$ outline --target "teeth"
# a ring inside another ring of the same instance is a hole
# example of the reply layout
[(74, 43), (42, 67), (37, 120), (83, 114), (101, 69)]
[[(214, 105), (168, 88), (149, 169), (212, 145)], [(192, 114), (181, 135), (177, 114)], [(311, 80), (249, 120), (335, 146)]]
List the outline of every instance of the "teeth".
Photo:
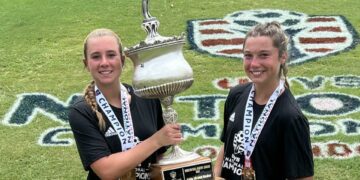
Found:
[(113, 71), (100, 71), (100, 74), (109, 74)]
[(252, 73), (255, 75), (260, 75), (261, 73), (261, 71), (253, 71)]

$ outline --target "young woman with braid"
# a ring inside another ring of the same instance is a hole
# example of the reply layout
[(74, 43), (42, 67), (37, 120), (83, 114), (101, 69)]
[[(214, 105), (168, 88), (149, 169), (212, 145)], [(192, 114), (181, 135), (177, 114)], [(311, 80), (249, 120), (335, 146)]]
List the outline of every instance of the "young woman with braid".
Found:
[(73, 104), (70, 109), (69, 120), (76, 142), (78, 151), (85, 170), (89, 171), (87, 179), (150, 179), (149, 174), (150, 163), (154, 163), (159, 155), (164, 152), (165, 146), (177, 144), (183, 141), (179, 124), (172, 124), (164, 125), (162, 117), (162, 110), (159, 100), (151, 99), (143, 99), (135, 96), (132, 87), (120, 82), (120, 77), (125, 58), (123, 54), (120, 39), (115, 33), (107, 29), (96, 29), (86, 37), (84, 45), (84, 58), (83, 63), (92, 76), (93, 80), (87, 87), (83, 97)]
[(247, 33), (244, 42), (243, 49), (244, 57), (243, 64), (244, 70), (251, 82), (236, 86), (230, 90), (224, 109), (224, 125), (221, 140), (224, 144), (221, 148), (214, 169), (215, 176), (227, 179), (255, 179), (259, 180), (306, 179), (311, 179), (314, 173), (313, 160), (309, 131), (309, 125), (307, 119), (303, 114), (289, 88), (289, 85), (286, 80), (287, 72), (286, 59), (287, 61), (287, 48), (288, 42), (287, 37), (277, 21), (272, 23), (259, 24)]

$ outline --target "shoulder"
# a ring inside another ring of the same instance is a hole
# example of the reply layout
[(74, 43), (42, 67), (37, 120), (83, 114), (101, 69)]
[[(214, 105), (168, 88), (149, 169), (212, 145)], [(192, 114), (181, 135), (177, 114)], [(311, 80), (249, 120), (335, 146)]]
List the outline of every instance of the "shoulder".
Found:
[(124, 86), (127, 90), (129, 94), (134, 95), (134, 90), (132, 86), (126, 83), (122, 83), (123, 86), (124, 84)]
[(235, 100), (241, 97), (241, 96), (246, 95), (249, 93), (252, 86), (252, 83), (245, 83), (247, 84), (243, 84), (235, 86), (234, 87), (230, 89), (227, 99), (229, 102), (229, 100), (232, 101), (237, 101)]
[(74, 110), (75, 109), (80, 110), (84, 110), (91, 109), (91, 108), (86, 101), (83, 96), (79, 96), (70, 107), (70, 110)]
[(252, 83), (248, 83), (244, 84), (238, 85), (230, 89), (230, 90), (225, 102), (225, 110), (227, 110), (232, 111), (239, 103), (244, 102), (245, 102), (252, 86)]
[(93, 111), (90, 106), (85, 100), (83, 96), (80, 96), (80, 97), (76, 99), (69, 109), (69, 124), (72, 126), (76, 125), (80, 123), (82, 124), (83, 123), (93, 121), (96, 123), (96, 115)]
[(279, 99), (278, 99), (280, 107), (279, 108), (283, 109), (282, 112), (288, 114), (302, 114), (301, 110), (298, 104), (297, 103), (295, 98), (291, 92), (287, 87), (284, 92), (280, 95)]
[(249, 92), (250, 89), (252, 85), (252, 83), (247, 83), (245, 84), (237, 85), (230, 89), (229, 96), (235, 96), (241, 94), (243, 94), (245, 92)]
[(302, 122), (307, 124), (307, 119), (303, 113), (302, 113), (301, 109), (297, 103), (295, 97), (294, 97), (289, 89), (286, 89), (282, 95), (280, 96), (278, 100), (279, 102), (278, 104), (279, 116), (281, 119), (284, 119), (285, 123), (289, 124), (294, 123), (300, 123), (297, 121), (302, 121)]

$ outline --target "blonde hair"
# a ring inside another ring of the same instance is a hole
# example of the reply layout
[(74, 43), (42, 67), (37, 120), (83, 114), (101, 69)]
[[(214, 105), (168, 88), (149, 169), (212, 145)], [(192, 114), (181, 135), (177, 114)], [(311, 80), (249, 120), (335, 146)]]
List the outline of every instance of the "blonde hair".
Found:
[(95, 81), (93, 81), (85, 88), (84, 93), (84, 98), (87, 103), (88, 104), (89, 104), (91, 108), (95, 113), (98, 119), (98, 123), (100, 128), (100, 130), (105, 130), (105, 124), (106, 126), (105, 120), (103, 116), (99, 110), (98, 112), (98, 106), (96, 100), (95, 92), (94, 89), (95, 85)]
[(99, 28), (101, 29), (96, 29), (89, 33), (85, 39), (84, 42), (84, 49), (83, 55), (84, 53), (84, 58), (86, 61), (87, 57), (87, 50), (88, 40), (92, 38), (94, 38), (106, 36), (114, 37), (116, 40), (118, 44), (122, 62), (123, 64), (124, 58), (124, 54), (122, 49), (122, 45), (120, 37), (114, 32), (112, 30), (104, 28)]
[[(279, 58), (285, 53), (287, 53), (288, 39), (287, 35), (286, 34), (281, 28), (281, 26), (279, 22), (273, 21), (274, 22), (270, 22), (262, 24), (258, 24), (247, 33), (244, 40), (243, 46), (245, 47), (246, 40), (250, 37), (266, 36), (271, 38), (273, 42), (273, 46), (277, 48), (279, 51)], [(286, 62), (280, 65), (280, 69), (279, 76), (283, 75), (285, 82), (286, 86), (289, 87), (289, 84), (287, 80), (288, 69), (286, 61), (284, 61)]]
[[(99, 111), (98, 110), (98, 106), (96, 100), (95, 91), (94, 89), (95, 85), (95, 81), (93, 81), (85, 88), (84, 93), (84, 98), (86, 102), (90, 105), (91, 109), (95, 112), (98, 119), (98, 123), (100, 128), (100, 130), (105, 130), (105, 124), (106, 126), (105, 120), (101, 112)], [(102, 28), (100, 29), (96, 29), (89, 33), (85, 39), (84, 42), (84, 59), (86, 62), (87, 58), (87, 48), (89, 38), (93, 38), (107, 36), (114, 37), (117, 41), (119, 48), (120, 55), (121, 57), (122, 65), (124, 65), (124, 62), (125, 58), (123, 54), (121, 40), (118, 35), (111, 30), (109, 29)]]

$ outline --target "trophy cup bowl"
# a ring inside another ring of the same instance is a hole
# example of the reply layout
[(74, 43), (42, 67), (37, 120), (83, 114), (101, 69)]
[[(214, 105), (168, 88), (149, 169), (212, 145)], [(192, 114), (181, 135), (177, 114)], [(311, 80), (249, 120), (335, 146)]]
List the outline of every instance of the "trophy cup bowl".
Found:
[[(185, 42), (183, 37), (173, 38), (163, 42), (146, 46), (141, 46), (133, 50), (127, 50), (126, 54), (132, 61), (134, 65), (133, 85), (135, 94), (138, 96), (145, 98), (159, 98), (163, 107), (163, 116), (165, 123), (176, 123), (177, 119), (177, 113), (171, 106), (173, 103), (173, 99), (175, 95), (189, 88), (193, 82), (193, 73), (192, 69), (185, 59), (182, 53), (182, 47)], [(201, 157), (194, 152), (187, 152), (181, 149), (177, 145), (172, 147), (172, 151), (157, 162), (162, 165), (179, 163), (192, 160)]]
[[(144, 18), (142, 25), (143, 28), (148, 34), (145, 40), (134, 46), (125, 49), (125, 55), (132, 60), (134, 67), (134, 72), (132, 82), (135, 94), (140, 97), (147, 98), (159, 98), (163, 108), (163, 118), (166, 123), (177, 123), (177, 112), (172, 108), (173, 100), (175, 95), (188, 89), (193, 84), (193, 73), (192, 69), (185, 59), (182, 52), (182, 48), (185, 43), (185, 35), (169, 37), (163, 37), (157, 33), (159, 22), (156, 18), (151, 16), (148, 9), (148, 0), (142, 0), (142, 10)], [(169, 179), (181, 177), (185, 180), (185, 177), (197, 177), (203, 179), (212, 179), (211, 159), (202, 157), (195, 153), (182, 150), (178, 145), (173, 145), (168, 153), (159, 160), (154, 169), (160, 169), (152, 179)]]
[(193, 72), (190, 66), (186, 61), (182, 53), (182, 47), (185, 42), (183, 38), (175, 38), (170, 41), (160, 44), (153, 44), (155, 45), (136, 49), (132, 51), (126, 51), (127, 55), (132, 61), (134, 66), (133, 85), (136, 95), (146, 98), (163, 98), (169, 96), (173, 96), (189, 88), (193, 82)]

